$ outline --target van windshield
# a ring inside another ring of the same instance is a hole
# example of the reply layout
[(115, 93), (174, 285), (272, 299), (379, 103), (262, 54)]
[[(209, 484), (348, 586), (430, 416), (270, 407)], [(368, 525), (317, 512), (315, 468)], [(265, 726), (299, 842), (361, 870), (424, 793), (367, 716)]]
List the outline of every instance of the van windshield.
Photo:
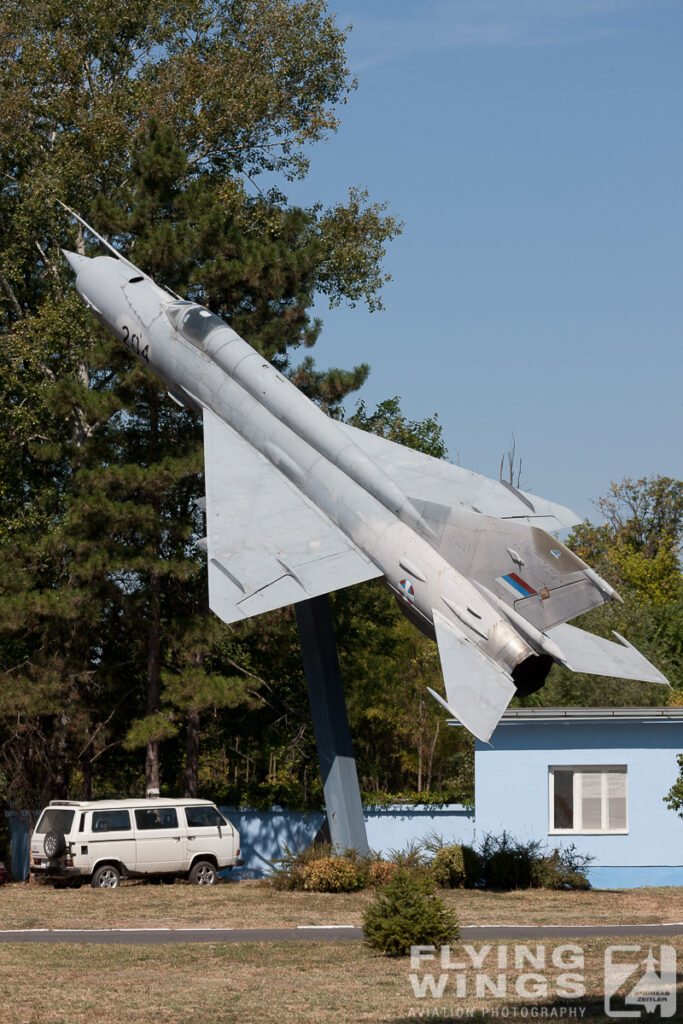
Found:
[(58, 808), (52, 808), (50, 807), (45, 809), (36, 827), (36, 834), (45, 834), (50, 831), (65, 833), (70, 833), (75, 811)]

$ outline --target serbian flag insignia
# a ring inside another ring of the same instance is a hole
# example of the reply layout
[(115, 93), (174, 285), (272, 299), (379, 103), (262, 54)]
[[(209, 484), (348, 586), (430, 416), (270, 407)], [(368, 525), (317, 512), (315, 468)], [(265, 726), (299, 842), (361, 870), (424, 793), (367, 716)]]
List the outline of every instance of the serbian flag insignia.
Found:
[(518, 574), (513, 572), (500, 577), (497, 579), (514, 594), (517, 599), (521, 597), (525, 598), (537, 595), (537, 591), (529, 584), (522, 579)]

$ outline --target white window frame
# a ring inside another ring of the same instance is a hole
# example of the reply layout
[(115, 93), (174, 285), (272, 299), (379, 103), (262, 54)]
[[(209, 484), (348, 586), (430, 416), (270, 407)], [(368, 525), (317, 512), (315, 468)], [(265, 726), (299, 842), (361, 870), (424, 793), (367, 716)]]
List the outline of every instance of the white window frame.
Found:
[[(628, 765), (585, 765), (550, 765), (548, 771), (548, 781), (549, 835), (623, 835), (629, 832)], [(573, 772), (573, 795), (574, 827), (567, 829), (554, 828), (554, 786), (555, 772)], [(602, 825), (601, 829), (582, 827), (582, 773), (598, 773), (602, 774), (601, 789), (601, 815)], [(626, 824), (624, 828), (618, 829), (607, 828), (607, 775), (618, 773), (624, 775), (626, 810)]]

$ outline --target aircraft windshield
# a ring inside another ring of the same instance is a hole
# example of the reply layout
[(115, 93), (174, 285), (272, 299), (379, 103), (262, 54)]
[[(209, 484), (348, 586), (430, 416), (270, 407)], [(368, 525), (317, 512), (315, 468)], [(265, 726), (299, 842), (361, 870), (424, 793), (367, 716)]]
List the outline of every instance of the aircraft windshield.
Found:
[(203, 307), (186, 301), (181, 301), (166, 307), (166, 313), (173, 324), (188, 340), (199, 347), (203, 347), (206, 337), (215, 330), (227, 326), (224, 321)]

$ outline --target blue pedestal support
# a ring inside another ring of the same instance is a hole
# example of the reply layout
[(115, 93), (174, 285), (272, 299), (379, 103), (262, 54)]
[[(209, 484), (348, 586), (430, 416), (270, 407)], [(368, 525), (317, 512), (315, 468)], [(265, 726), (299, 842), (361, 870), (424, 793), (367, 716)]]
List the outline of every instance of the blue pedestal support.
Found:
[(362, 805), (343, 689), (328, 594), (295, 604), (301, 648), (315, 735), (332, 846), (340, 851), (351, 848), (362, 854), (369, 852)]

